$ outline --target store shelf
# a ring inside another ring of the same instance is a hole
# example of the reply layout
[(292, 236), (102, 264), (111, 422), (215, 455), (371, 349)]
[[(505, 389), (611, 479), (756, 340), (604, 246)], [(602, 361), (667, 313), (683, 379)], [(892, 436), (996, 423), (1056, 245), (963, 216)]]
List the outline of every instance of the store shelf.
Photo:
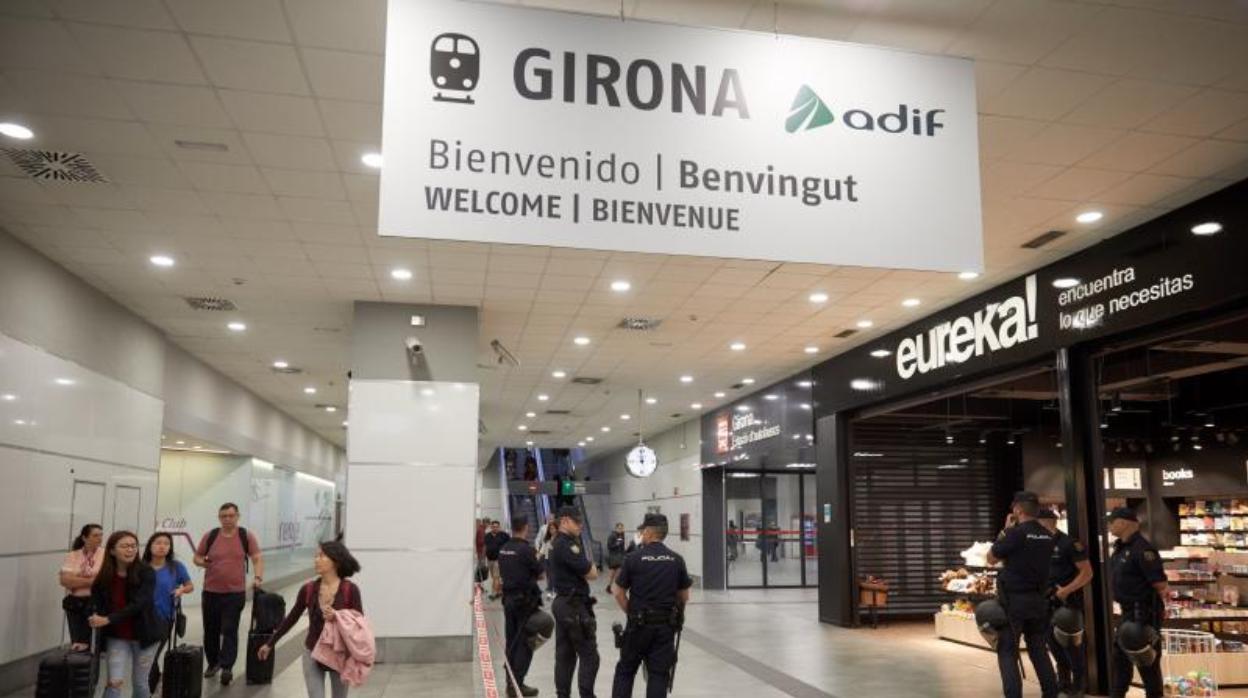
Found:
[(1248, 623), (1248, 615), (1243, 615), (1239, 616), (1211, 616), (1166, 618), (1164, 622), (1196, 622), (1200, 623), (1213, 622), (1241, 622)]
[(1216, 578), (1212, 579), (1208, 579), (1194, 580), (1190, 579), (1182, 580), (1167, 580), (1167, 584), (1171, 586), (1202, 586), (1216, 583), (1217, 582)]

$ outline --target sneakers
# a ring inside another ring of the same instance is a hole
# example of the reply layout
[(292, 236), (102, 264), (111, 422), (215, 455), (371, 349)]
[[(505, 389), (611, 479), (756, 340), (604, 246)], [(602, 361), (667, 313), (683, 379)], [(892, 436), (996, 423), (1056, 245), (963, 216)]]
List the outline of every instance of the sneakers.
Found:
[[(520, 695), (529, 698), (539, 695), (539, 690), (536, 688), (521, 684), (520, 689)], [(509, 684), (506, 693), (509, 698), (517, 698), (517, 695), (513, 686)]]
[(220, 674), (220, 682), (222, 686), (228, 686), (232, 681), (232, 671), (228, 669), (223, 669)]
[(212, 678), (217, 675), (220, 667), (210, 665), (207, 669), (204, 674), (204, 678)]

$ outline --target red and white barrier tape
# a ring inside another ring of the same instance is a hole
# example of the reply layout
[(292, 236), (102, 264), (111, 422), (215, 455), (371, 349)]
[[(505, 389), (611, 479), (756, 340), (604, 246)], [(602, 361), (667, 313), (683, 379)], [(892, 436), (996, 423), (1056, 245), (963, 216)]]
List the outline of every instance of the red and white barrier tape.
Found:
[(485, 698), (499, 698), (499, 692), (492, 660), (490, 645), (481, 587), (477, 585), (475, 590), (473, 604), (474, 618), (477, 640), (477, 650)]

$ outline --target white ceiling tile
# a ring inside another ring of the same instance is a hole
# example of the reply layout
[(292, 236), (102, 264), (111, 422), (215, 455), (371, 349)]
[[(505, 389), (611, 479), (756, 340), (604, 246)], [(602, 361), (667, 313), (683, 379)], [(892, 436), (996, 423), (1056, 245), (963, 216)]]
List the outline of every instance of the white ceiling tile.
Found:
[(268, 185), (258, 169), (250, 165), (236, 165), (200, 162), (180, 162), (178, 166), (196, 189), (206, 191), (219, 191), (239, 193), (262, 194), (271, 193)]
[(36, 138), (25, 143), (30, 146), (92, 154), (119, 154), (141, 157), (160, 157), (162, 153), (158, 143), (141, 124), (136, 122), (96, 119), (86, 119), (47, 116), (33, 121), (31, 126), (36, 132)]
[(1149, 173), (1173, 175), (1196, 178), (1209, 176), (1210, 173), (1220, 173), (1235, 166), (1248, 162), (1248, 143), (1232, 142), (1213, 140), (1204, 140), (1149, 169)]
[(116, 94), (109, 79), (85, 75), (25, 70), (7, 70), (4, 75), (7, 84), (17, 91), (25, 109), (33, 112), (73, 116), (130, 119), (134, 117), (126, 105)]
[(1040, 132), (1047, 124), (1042, 121), (986, 115), (980, 114), (978, 129), (981, 161), (999, 158), (1019, 142)]
[(383, 64), (381, 56), (305, 48), (301, 50), (312, 90), (318, 97), (380, 103), (382, 98)]
[(210, 213), (207, 207), (194, 191), (190, 191), (183, 189), (160, 189), (148, 187), (127, 187), (129, 193), (138, 207), (146, 211), (159, 212), (179, 212), (195, 215), (205, 215)]
[(998, 197), (1009, 198), (1024, 193), (1033, 187), (1054, 177), (1064, 169), (1060, 166), (1034, 163), (1019, 162), (1010, 160), (1001, 160), (988, 163), (981, 177), (981, 187), (985, 198), (994, 199)]
[(1065, 122), (1085, 125), (1132, 129), (1140, 126), (1156, 116), (1195, 94), (1198, 88), (1157, 82), (1127, 79), (1119, 81), (1084, 102), (1063, 118)]
[(379, 177), (375, 174), (359, 174), (343, 173), (342, 179), (345, 185), (348, 199), (355, 201), (371, 204), (375, 206), (379, 204)]
[(1146, 56), (1164, 37), (1175, 20), (1158, 13), (1111, 7), (1106, 7), (1076, 32), (1056, 50), (1041, 61), (1043, 65), (1110, 75), (1125, 75), (1142, 62)]
[(355, 220), (356, 224), (368, 230), (370, 235), (378, 235), (378, 206), (377, 202), (367, 202), (351, 201), (351, 207), (355, 215)]
[(1248, 113), (1248, 93), (1209, 89), (1183, 101), (1181, 104), (1149, 121), (1144, 127), (1145, 131), (1194, 136), (1209, 136), (1243, 120)]
[(283, 212), (278, 206), (274, 196), (214, 191), (205, 191), (200, 194), (203, 200), (212, 212), (218, 215), (239, 218), (253, 218), (269, 220), (275, 220), (284, 218)]
[(286, 94), (308, 95), (308, 88), (295, 49), (286, 45), (199, 36), (191, 36), (191, 43), (201, 60), (212, 84), (219, 87)]
[(321, 99), (318, 102), (328, 134), (331, 138), (354, 142), (364, 142), (381, 143), (382, 116), (380, 105), (372, 103)]
[(69, 24), (69, 29), (86, 55), (112, 77), (186, 84), (204, 84), (205, 78), (183, 35), (170, 32), (80, 24)]
[(62, 23), (32, 19), (0, 17), (0, 36), (4, 36), (4, 41), (0, 41), (0, 68), (28, 68), (44, 70), (64, 70), (68, 72), (87, 74), (99, 74), (101, 67), (81, 51), (77, 43)]
[(1140, 172), (1196, 143), (1195, 139), (1178, 136), (1132, 132), (1079, 163), (1083, 167), (1119, 170), (1129, 172)]
[(324, 171), (332, 171), (337, 169), (332, 151), (327, 140), (317, 138), (269, 134), (245, 133), (244, 139), (257, 164), (280, 169), (302, 169)]
[(98, 2), (94, 0), (54, 0), (53, 5), (61, 18), (71, 20), (103, 24), (111, 24), (138, 28), (172, 30), (177, 29), (160, 0), (110, 0), (106, 2)]
[(340, 260), (327, 261), (313, 260), (313, 265), (319, 275), (327, 279), (345, 279), (368, 280), (370, 285), (373, 285), (373, 275), (371, 266), (367, 264), (354, 264), (346, 263)]
[(247, 219), (224, 217), (220, 219), (223, 226), (229, 235), (233, 237), (262, 241), (274, 241), (293, 242), (297, 239), (289, 222), (274, 220)]
[(317, 46), (379, 54), (383, 52), (385, 40), (386, 8), (384, 0), (353, 0), (349, 4), (333, 0), (301, 0), (287, 5), (292, 27), (299, 43), (305, 46)]
[(339, 262), (353, 264), (370, 264), (369, 256), (363, 248), (357, 245), (341, 245), (310, 243), (303, 243), (303, 248), (308, 257), (315, 262)]
[(303, 170), (284, 170), (264, 168), (262, 172), (276, 195), (303, 197), (331, 200), (345, 200), (346, 192), (340, 174), (331, 172), (314, 172)]
[(1033, 137), (1019, 143), (1018, 147), (1009, 151), (1004, 155), (1007, 159), (1054, 165), (1071, 165), (1103, 149), (1107, 143), (1112, 143), (1122, 136), (1124, 131), (1057, 123), (1047, 127)]
[(28, 203), (49, 204), (58, 203), (51, 193), (50, 187), (38, 181), (26, 177), (12, 176), (10, 177), (0, 177), (0, 201), (15, 201)]
[(287, 197), (283, 196), (278, 199), (280, 205), (287, 218), (293, 221), (303, 221), (336, 225), (351, 225), (355, 223), (353, 211), (349, 203), (341, 201), (335, 201), (310, 198)]
[(232, 124), (221, 106), (214, 91), (209, 87), (190, 86), (114, 80), (113, 85), (135, 115), (146, 121), (213, 128), (229, 128)]
[(336, 158), (337, 167), (344, 172), (377, 176), (377, 170), (363, 163), (362, 156), (368, 153), (376, 152), (380, 149), (378, 145), (334, 140), (331, 144)]
[(296, 237), (300, 240), (306, 242), (312, 242), (338, 244), (361, 244), (361, 232), (353, 226), (345, 225), (333, 225), (317, 222), (311, 222), (293, 221), (292, 226)]
[(1162, 197), (1174, 194), (1194, 184), (1195, 180), (1186, 178), (1149, 174), (1140, 174), (1134, 176), (1129, 180), (1098, 195), (1097, 200), (1115, 204), (1146, 205)]
[(1102, 9), (1095, 6), (1071, 3), (1052, 4), (1035, 2), (1031, 0), (1002, 0), (995, 3), (962, 32), (948, 50), (955, 55), (1014, 63), (1031, 64), (1046, 56), (1064, 41), (1070, 34), (1087, 25)]
[(1066, 70), (1034, 67), (1016, 79), (996, 96), (985, 101), (984, 109), (988, 114), (1055, 121), (1109, 85), (1113, 80), (1108, 77)]
[(1094, 198), (1098, 194), (1113, 186), (1120, 184), (1130, 177), (1129, 173), (1118, 171), (1076, 167), (1065, 170), (1060, 174), (1042, 183), (1028, 189), (1026, 193), (1032, 197), (1073, 201), (1084, 201)]
[(181, 27), (187, 32), (265, 41), (290, 42), (291, 38), (278, 0), (214, 0), (208, 3), (197, 0), (166, 0), (170, 10)]
[(218, 92), (226, 110), (239, 130), (303, 136), (324, 136), (319, 114), (312, 99), (306, 97), (227, 90), (219, 90)]

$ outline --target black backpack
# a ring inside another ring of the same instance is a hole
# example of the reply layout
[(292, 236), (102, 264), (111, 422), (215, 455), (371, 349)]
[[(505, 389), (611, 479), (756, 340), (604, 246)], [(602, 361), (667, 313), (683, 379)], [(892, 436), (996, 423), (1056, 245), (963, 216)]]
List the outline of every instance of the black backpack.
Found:
[[(249, 535), (247, 529), (239, 526), (238, 530), (240, 540), (244, 554), (244, 573), (249, 572), (250, 558), (250, 546)], [(221, 530), (219, 527), (213, 529), (209, 532), (204, 550), (206, 555), (210, 552), (215, 541), (219, 535)]]

